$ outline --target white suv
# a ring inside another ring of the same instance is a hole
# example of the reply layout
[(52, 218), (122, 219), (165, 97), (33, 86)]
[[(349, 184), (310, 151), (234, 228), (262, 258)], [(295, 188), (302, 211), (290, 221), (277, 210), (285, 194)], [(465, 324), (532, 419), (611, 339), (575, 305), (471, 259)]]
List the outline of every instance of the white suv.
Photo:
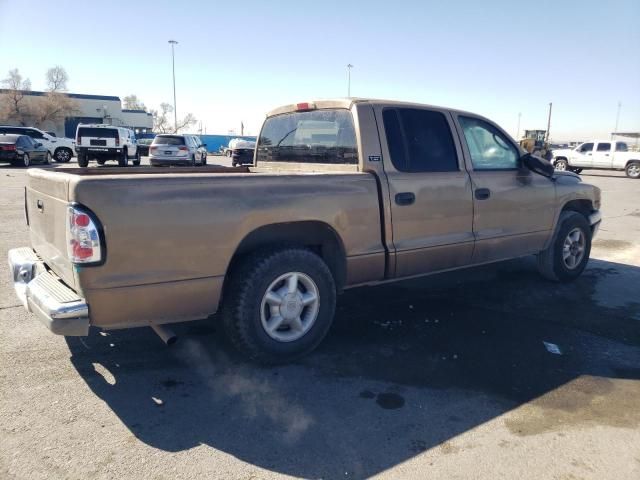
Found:
[(200, 138), (194, 135), (170, 134), (157, 134), (149, 148), (149, 161), (152, 166), (173, 165), (187, 165), (191, 166), (202, 165), (206, 165), (207, 157), (206, 145), (201, 142)]
[(128, 165), (129, 159), (132, 159), (133, 165), (140, 165), (140, 155), (137, 145), (135, 134), (131, 129), (109, 125), (99, 124), (79, 124), (77, 128), (76, 137), (76, 147), (79, 167), (87, 167), (90, 159), (95, 159), (99, 165), (104, 165), (105, 161), (112, 160), (117, 161), (119, 165), (123, 167)]
[(56, 162), (63, 163), (68, 163), (75, 154), (75, 142), (71, 139), (62, 137), (58, 137), (51, 133), (45, 132), (36, 128), (32, 127), (4, 126), (0, 126), (0, 134), (15, 134), (26, 135), (36, 142), (41, 143), (49, 152)]

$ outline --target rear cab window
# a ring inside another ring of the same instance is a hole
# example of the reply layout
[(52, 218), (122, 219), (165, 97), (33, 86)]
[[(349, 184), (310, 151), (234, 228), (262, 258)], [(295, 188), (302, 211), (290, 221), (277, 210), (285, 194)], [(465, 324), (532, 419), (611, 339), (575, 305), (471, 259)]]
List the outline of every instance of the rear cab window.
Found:
[(628, 151), (628, 147), (627, 143), (623, 142), (616, 142), (616, 151), (619, 152), (626, 152)]
[(181, 136), (173, 135), (158, 135), (153, 139), (152, 145), (185, 145), (185, 137)]
[(351, 112), (345, 109), (322, 109), (309, 111), (287, 113), (273, 116), (266, 119), (257, 142), (256, 160), (266, 162), (287, 162), (333, 164), (358, 164), (358, 154), (355, 129)]

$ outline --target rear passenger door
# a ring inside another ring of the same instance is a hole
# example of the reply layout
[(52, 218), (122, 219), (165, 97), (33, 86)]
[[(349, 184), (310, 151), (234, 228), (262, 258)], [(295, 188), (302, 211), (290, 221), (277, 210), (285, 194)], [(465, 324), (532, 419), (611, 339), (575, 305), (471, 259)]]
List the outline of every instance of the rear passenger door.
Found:
[(611, 150), (612, 142), (598, 142), (593, 152), (592, 159), (593, 157), (593, 166), (596, 168), (612, 168), (612, 154)]
[(457, 118), (469, 171), (472, 179), (474, 208), (473, 229), (476, 241), (473, 256), (473, 263), (482, 263), (511, 258), (539, 252), (543, 247), (550, 234), (555, 213), (555, 186), (553, 180), (532, 172), (521, 164), (521, 152), (514, 142), (496, 125), (484, 119), (469, 115), (457, 114)]
[(384, 167), (390, 195), (392, 234), (391, 242), (395, 261), (395, 277), (402, 277), (452, 268), (468, 264), (471, 259), (474, 238), (472, 230), (473, 204), (470, 178), (464, 167), (462, 152), (452, 133), (452, 120), (449, 112), (431, 108), (388, 106), (380, 105), (375, 107), (382, 143)]

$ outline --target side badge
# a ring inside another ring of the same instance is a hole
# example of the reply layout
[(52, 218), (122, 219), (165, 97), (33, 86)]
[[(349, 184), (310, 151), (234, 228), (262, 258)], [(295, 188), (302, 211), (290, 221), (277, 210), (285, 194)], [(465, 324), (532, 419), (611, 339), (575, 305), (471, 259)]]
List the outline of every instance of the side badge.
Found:
[(370, 155), (368, 158), (369, 162), (380, 162), (381, 160), (381, 156), (377, 155)]

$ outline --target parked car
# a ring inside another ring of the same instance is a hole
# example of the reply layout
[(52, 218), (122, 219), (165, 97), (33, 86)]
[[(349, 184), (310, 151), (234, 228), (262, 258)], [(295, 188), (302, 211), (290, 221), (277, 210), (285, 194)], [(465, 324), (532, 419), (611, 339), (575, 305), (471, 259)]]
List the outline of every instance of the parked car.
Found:
[(234, 167), (238, 165), (252, 165), (254, 161), (254, 155), (256, 144), (256, 142), (245, 140), (240, 139), (236, 139), (233, 143), (231, 152), (232, 164)]
[(123, 167), (127, 166), (130, 158), (135, 166), (140, 165), (141, 158), (137, 146), (135, 134), (131, 129), (109, 125), (99, 124), (79, 124), (76, 133), (76, 144), (78, 163), (79, 167), (84, 167), (88, 166), (89, 161), (95, 159), (99, 165), (104, 165), (106, 161), (112, 160), (117, 161), (119, 166)]
[(137, 141), (137, 145), (141, 156), (149, 156), (149, 150), (150, 146), (153, 141), (153, 139), (149, 138), (145, 138), (143, 139), (138, 139)]
[(54, 334), (87, 335), (90, 325), (104, 329), (150, 326), (167, 341), (172, 336), (162, 324), (206, 318), (215, 313), (234, 345), (251, 359), (268, 363), (290, 360), (312, 351), (327, 333), (333, 320), (337, 294), (348, 288), (425, 275), (536, 254), (538, 269), (545, 278), (565, 282), (578, 278), (588, 262), (592, 238), (600, 223), (600, 190), (570, 172), (555, 172), (550, 162), (524, 152), (504, 130), (490, 120), (471, 113), (425, 105), (366, 99), (339, 99), (284, 106), (268, 113), (257, 142), (255, 167), (216, 167), (185, 170), (167, 169), (150, 176), (143, 171), (73, 170), (29, 170), (25, 202), (32, 246), (9, 251), (10, 268), (18, 297)]
[(70, 161), (72, 157), (76, 155), (75, 148), (75, 140), (56, 136), (50, 132), (45, 132), (33, 127), (0, 126), (0, 134), (16, 134), (27, 135), (36, 142), (41, 143), (46, 147), (55, 161), (61, 163), (66, 163)]
[(28, 135), (10, 134), (0, 134), (0, 161), (9, 162), (13, 165), (28, 167), (35, 162), (49, 164), (53, 163), (51, 154), (45, 146), (39, 142), (34, 142)]
[(640, 152), (633, 152), (629, 150), (628, 146), (625, 142), (608, 140), (595, 140), (583, 143), (572, 149), (563, 149), (553, 150), (553, 162), (556, 169), (562, 171), (568, 170), (576, 173), (580, 173), (585, 169), (599, 169), (624, 171), (629, 178), (640, 179)]
[(159, 134), (154, 139), (149, 150), (149, 161), (152, 166), (183, 165), (206, 165), (207, 159), (207, 154), (206, 145), (201, 142), (199, 137), (192, 135), (168, 134)]

